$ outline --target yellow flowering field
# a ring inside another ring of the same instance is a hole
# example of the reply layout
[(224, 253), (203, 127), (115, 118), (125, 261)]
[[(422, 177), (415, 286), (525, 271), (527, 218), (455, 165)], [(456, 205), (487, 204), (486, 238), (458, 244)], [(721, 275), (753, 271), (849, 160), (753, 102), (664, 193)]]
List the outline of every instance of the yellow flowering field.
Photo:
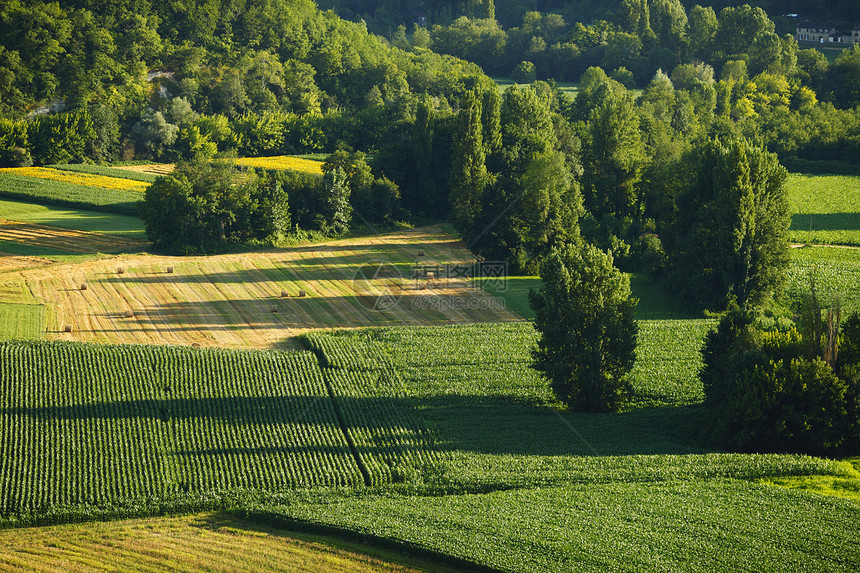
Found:
[(276, 170), (289, 170), (314, 174), (322, 174), (322, 162), (294, 157), (288, 156), (271, 156), (273, 157), (240, 158), (235, 160), (235, 164), (249, 167)]
[(63, 171), (51, 168), (35, 167), (24, 167), (20, 168), (0, 168), (0, 173), (6, 173), (21, 176), (55, 181), (121, 191), (135, 191), (143, 193), (150, 184), (145, 182), (119, 178), (77, 172)]

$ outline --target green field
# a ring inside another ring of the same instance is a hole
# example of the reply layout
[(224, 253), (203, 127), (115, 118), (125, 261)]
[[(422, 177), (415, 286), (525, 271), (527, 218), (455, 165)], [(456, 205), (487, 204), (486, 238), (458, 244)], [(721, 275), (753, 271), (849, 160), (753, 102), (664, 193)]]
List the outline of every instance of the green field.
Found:
[[(575, 99), (579, 86), (578, 82), (556, 82), (556, 85), (559, 91), (565, 94), (572, 99)], [(510, 87), (514, 85), (525, 85), (523, 84), (518, 84), (509, 78), (496, 77), (491, 78), (499, 87), (499, 88), (502, 93)]]
[(47, 166), (51, 168), (66, 171), (91, 174), (124, 179), (129, 179), (149, 183), (153, 183), (158, 176), (154, 174), (135, 171), (100, 165), (88, 164), (56, 164)]
[(355, 495), (291, 501), (287, 504), (266, 506), (251, 514), (264, 522), (296, 526), (313, 523), (406, 547), (436, 550), (495, 570), (519, 572), (634, 571), (855, 571), (860, 562), (860, 545), (856, 533), (859, 506), (851, 501), (736, 481), (709, 480), (697, 481), (575, 483), (561, 486), (505, 490), (455, 496), (434, 497), (375, 495)]
[(860, 176), (790, 174), (788, 183), (789, 197), (792, 219), (789, 235), (790, 241), (797, 243), (835, 244), (860, 246)]
[(792, 249), (792, 262), (789, 268), (787, 290), (790, 298), (796, 305), (810, 290), (810, 277), (814, 276), (818, 296), (823, 305), (834, 305), (838, 303), (846, 312), (860, 312), (860, 249), (831, 247), (804, 247)]
[(45, 306), (38, 304), (18, 304), (0, 303), (0, 340), (19, 339), (39, 339), (45, 334)]
[[(481, 324), (441, 327), (404, 327), (312, 332), (299, 339), (312, 352), (232, 351), (150, 346), (98, 346), (73, 343), (0, 343), (0, 521), (6, 525), (222, 509), (288, 527), (367, 538), (391, 547), (440, 553), (506, 571), (601, 569), (611, 565), (704, 569), (720, 546), (719, 568), (788, 569), (801, 558), (815, 570), (853, 570), (860, 564), (860, 554), (851, 524), (860, 516), (858, 503), (756, 483), (801, 478), (857, 480), (860, 474), (849, 465), (809, 456), (722, 454), (697, 437), (700, 387), (694, 376), (696, 349), (709, 321), (642, 321), (641, 368), (634, 376), (636, 395), (627, 412), (608, 416), (561, 411), (544, 382), (527, 366), (535, 332), (529, 323)], [(790, 549), (774, 540), (796, 537)]]
[(26, 201), (41, 204), (94, 211), (100, 211), (136, 217), (137, 212), (136, 203), (142, 200), (141, 193), (134, 191), (124, 191), (29, 177), (8, 173), (0, 173), (0, 198), (10, 200)]
[(145, 229), (141, 219), (125, 215), (41, 205), (24, 202), (5, 200), (0, 199), (0, 218), (9, 220), (90, 232), (116, 235), (132, 239), (146, 239)]

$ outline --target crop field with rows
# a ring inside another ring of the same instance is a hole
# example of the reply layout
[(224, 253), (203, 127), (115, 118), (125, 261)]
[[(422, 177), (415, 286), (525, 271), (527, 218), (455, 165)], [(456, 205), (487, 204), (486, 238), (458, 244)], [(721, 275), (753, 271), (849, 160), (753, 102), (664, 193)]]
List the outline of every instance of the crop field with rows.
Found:
[(714, 480), (710, 481), (663, 481), (578, 483), (536, 488), (510, 489), (462, 495), (428, 496), (355, 495), (333, 498), (291, 500), (288, 505), (261, 506), (253, 515), (262, 521), (292, 527), (313, 523), (383, 541), (394, 547), (435, 550), (498, 571), (520, 572), (639, 571), (855, 571), (860, 561), (860, 544), (855, 533), (859, 507), (850, 501), (743, 482)]
[(845, 312), (860, 312), (860, 249), (812, 246), (792, 249), (791, 256), (792, 260), (788, 273), (787, 293), (795, 305), (810, 293), (811, 279), (814, 278), (817, 295), (823, 305), (839, 304)]
[(339, 422), (320, 369), (312, 353), (295, 353), (200, 350), (177, 347), (129, 346), (96, 346), (73, 343), (43, 343), (0, 342), (0, 444), (4, 455), (0, 463), (0, 513), (24, 515), (78, 505), (117, 506), (145, 499), (244, 490), (280, 491), (291, 488), (315, 486), (355, 486), (363, 479)]

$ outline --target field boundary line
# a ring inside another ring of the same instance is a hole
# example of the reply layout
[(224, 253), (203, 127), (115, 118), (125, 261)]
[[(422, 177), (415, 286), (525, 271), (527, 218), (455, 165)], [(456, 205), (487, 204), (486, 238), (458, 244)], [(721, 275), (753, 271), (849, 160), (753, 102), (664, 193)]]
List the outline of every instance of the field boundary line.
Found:
[(303, 339), (302, 344), (305, 348), (313, 353), (323, 374), (322, 378), (334, 411), (342, 432), (360, 472), (366, 487), (370, 487), (373, 485), (370, 473), (360, 455), (356, 445), (350, 433), (329, 378), (325, 372), (336, 368), (324, 365), (326, 361), (321, 350), (310, 347)]

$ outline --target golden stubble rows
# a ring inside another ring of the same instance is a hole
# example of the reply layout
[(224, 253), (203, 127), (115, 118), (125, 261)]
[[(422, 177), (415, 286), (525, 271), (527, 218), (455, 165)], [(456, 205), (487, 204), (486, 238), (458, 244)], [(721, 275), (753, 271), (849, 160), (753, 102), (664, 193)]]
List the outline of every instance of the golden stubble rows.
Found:
[(19, 272), (35, 299), (48, 305), (48, 338), (111, 343), (180, 344), (240, 348), (284, 348), (287, 338), (314, 328), (440, 324), (486, 321), (513, 321), (521, 318), (494, 303), (489, 295), (463, 281), (412, 276), (416, 268), (469, 262), (471, 256), (464, 246), (436, 226), (373, 237), (249, 253), (199, 257), (172, 257), (143, 254), (119, 256), (74, 264), (57, 264)]

